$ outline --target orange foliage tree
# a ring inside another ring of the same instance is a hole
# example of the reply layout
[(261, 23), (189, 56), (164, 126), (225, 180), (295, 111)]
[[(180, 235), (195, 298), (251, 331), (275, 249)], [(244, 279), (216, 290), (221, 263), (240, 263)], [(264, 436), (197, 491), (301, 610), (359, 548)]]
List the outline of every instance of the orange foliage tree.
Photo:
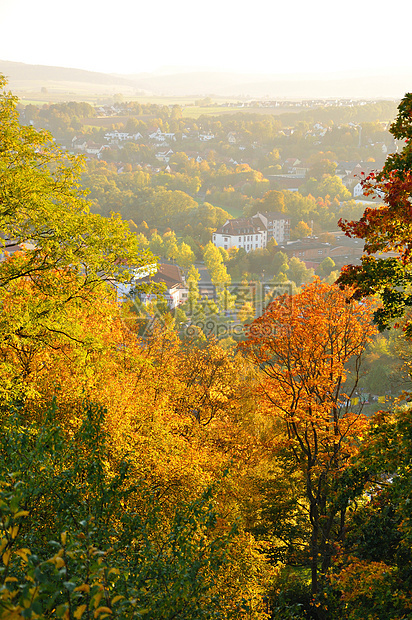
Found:
[[(412, 142), (412, 93), (407, 93), (398, 106), (398, 114), (390, 129), (390, 133), (398, 140), (404, 141), (404, 148), (389, 155), (381, 171), (375, 171), (361, 181), (364, 194), (380, 199), (384, 204), (367, 207), (362, 217), (357, 221), (340, 220), (339, 225), (348, 237), (364, 240), (364, 254), (359, 265), (347, 265), (342, 271), (337, 282), (342, 286), (351, 286), (354, 290), (354, 295), (359, 299), (367, 295), (379, 295), (382, 303), (376, 314), (375, 319), (381, 331), (391, 326), (394, 321), (403, 317), (412, 304), (411, 286), (412, 280)], [(409, 319), (403, 328), (407, 336), (412, 336), (412, 324)]]
[(310, 525), (310, 539), (309, 543), (312, 585), (312, 593), (317, 594), (319, 578), (329, 567), (335, 542), (343, 535), (347, 504), (337, 499), (336, 486), (351, 456), (357, 449), (357, 445), (366, 424), (365, 416), (350, 410), (350, 398), (356, 388), (362, 355), (366, 346), (376, 331), (372, 323), (373, 307), (371, 302), (348, 301), (349, 292), (316, 280), (295, 296), (285, 295), (271, 303), (264, 314), (248, 326), (247, 339), (239, 345), (240, 350), (260, 368), (262, 378), (259, 389), (260, 396), (266, 404), (268, 413), (283, 422), (285, 434), (274, 439), (274, 449), (280, 452), (286, 450), (300, 473), (304, 499)]
[[(0, 322), (0, 371), (2, 378), (0, 390), (4, 411), (15, 405), (24, 406), (26, 418), (40, 423), (53, 397), (59, 403), (54, 415), (69, 433), (75, 432), (82, 423), (85, 398), (106, 409), (105, 424), (116, 460), (126, 452), (133, 451), (137, 477), (142, 478), (163, 497), (163, 502), (173, 506), (180, 496), (196, 496), (200, 490), (221, 476), (230, 464), (236, 473), (225, 476), (225, 484), (238, 484), (238, 465), (256, 457), (257, 445), (245, 421), (250, 391), (244, 375), (248, 372), (242, 359), (222, 349), (217, 341), (182, 341), (173, 328), (173, 319), (146, 337), (138, 337), (139, 323), (135, 315), (115, 302), (113, 293), (104, 282), (84, 291), (84, 297), (77, 296), (77, 274), (68, 270), (47, 274), (49, 281), (54, 276), (65, 293), (65, 299), (59, 304), (58, 296), (40, 295), (38, 287), (29, 279), (17, 279), (0, 295), (3, 311)], [(74, 290), (72, 301), (66, 301)]]

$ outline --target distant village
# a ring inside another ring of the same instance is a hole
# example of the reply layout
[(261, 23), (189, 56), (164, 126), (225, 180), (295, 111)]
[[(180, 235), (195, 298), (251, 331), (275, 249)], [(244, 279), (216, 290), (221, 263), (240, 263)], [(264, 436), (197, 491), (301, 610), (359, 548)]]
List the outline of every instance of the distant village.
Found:
[[(186, 118), (184, 106), (148, 106), (121, 102), (99, 106), (74, 122), (70, 119), (53, 133), (67, 151), (84, 155), (88, 163), (105, 162), (120, 175), (140, 169), (152, 177), (177, 174), (176, 160), (183, 155), (195, 165), (208, 167), (213, 160), (214, 170), (222, 167), (235, 174), (246, 169), (254, 171), (267, 183), (266, 189), (299, 193), (313, 174), (313, 155), (317, 153), (332, 162), (333, 173), (322, 175), (335, 177), (350, 197), (344, 200), (364, 201), (362, 181), (372, 171), (381, 168), (388, 154), (397, 150), (398, 146), (388, 131), (388, 121), (378, 120), (360, 122), (356, 115), (380, 103), (345, 99), (340, 100), (264, 101), (241, 102), (224, 105), (233, 109), (233, 114), (211, 117), (201, 113), (204, 108), (206, 112), (211, 101), (207, 98), (197, 102), (200, 112), (199, 119)], [(228, 218), (210, 230), (208, 238), (200, 242), (204, 245), (208, 240), (223, 251), (242, 250), (247, 254), (275, 246), (274, 252), (283, 252), (289, 259), (296, 258), (303, 262), (306, 268), (316, 270), (325, 258), (331, 258), (338, 269), (348, 263), (355, 263), (361, 258), (363, 245), (361, 241), (347, 238), (342, 232), (325, 228), (329, 237), (323, 238), (310, 222), (306, 219), (308, 230), (301, 238), (291, 238), (291, 230), (296, 223), (288, 212), (259, 208), (255, 214)], [(187, 292), (182, 274), (173, 266), (163, 265), (156, 276), (167, 285), (169, 306), (175, 307), (184, 302)], [(63, 115), (62, 108), (50, 106), (33, 118), (33, 106), (20, 111), (23, 122), (37, 126), (42, 120), (53, 130), (53, 116)], [(205, 190), (202, 182), (198, 191), (182, 190), (198, 203), (209, 201), (217, 207), (227, 208)], [(302, 120), (299, 110), (318, 111), (319, 121)], [(355, 119), (339, 122), (331, 119), (340, 115)], [(250, 201), (259, 200), (259, 193), (251, 189)], [(280, 108), (287, 115), (274, 116), (271, 112)], [(235, 194), (243, 189), (232, 181)], [(113, 204), (111, 208), (122, 213), (121, 205)], [(257, 108), (264, 110), (260, 115), (248, 111)], [(50, 113), (50, 127), (46, 123)]]

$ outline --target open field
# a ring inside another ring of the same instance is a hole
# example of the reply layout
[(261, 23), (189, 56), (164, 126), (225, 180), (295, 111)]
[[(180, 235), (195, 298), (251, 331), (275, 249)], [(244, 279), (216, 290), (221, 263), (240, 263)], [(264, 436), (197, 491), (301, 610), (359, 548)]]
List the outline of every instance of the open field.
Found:
[(220, 207), (231, 215), (232, 218), (236, 219), (244, 216), (243, 209), (238, 207), (232, 206), (234, 207), (219, 206), (221, 205), (214, 204), (214, 206)]
[[(194, 119), (204, 116), (217, 116), (234, 114), (238, 112), (247, 114), (278, 115), (287, 112), (300, 112), (301, 108), (279, 107), (246, 106), (237, 99), (224, 99), (214, 98), (211, 106), (203, 106), (195, 105), (195, 97), (144, 96), (128, 93), (94, 93), (92, 87), (79, 90), (60, 90), (52, 88), (47, 88), (47, 92), (41, 92), (41, 86), (37, 91), (30, 91), (23, 89), (14, 89), (14, 93), (19, 99), (21, 104), (26, 105), (32, 104), (39, 106), (47, 104), (75, 101), (79, 102), (83, 101), (95, 105), (112, 104), (116, 100), (138, 102), (144, 104), (154, 104), (168, 106), (179, 105), (182, 109), (183, 117)], [(124, 118), (112, 117), (108, 119), (109, 123), (124, 122)], [(97, 126), (108, 126), (103, 122), (98, 122), (95, 118), (92, 122), (86, 123)], [(148, 115), (134, 116), (143, 120), (148, 120)]]

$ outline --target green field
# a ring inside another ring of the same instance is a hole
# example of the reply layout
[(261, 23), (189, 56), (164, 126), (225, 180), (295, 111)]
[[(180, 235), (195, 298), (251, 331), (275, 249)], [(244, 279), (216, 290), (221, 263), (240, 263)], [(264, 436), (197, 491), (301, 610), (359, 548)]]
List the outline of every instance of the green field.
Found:
[[(262, 107), (258, 106), (244, 107), (238, 99), (225, 98), (220, 100), (216, 98), (211, 105), (203, 106), (195, 105), (195, 97), (138, 96), (131, 94), (123, 94), (121, 99), (125, 102), (131, 101), (146, 104), (153, 104), (169, 106), (177, 105), (181, 107), (183, 116), (194, 120), (202, 116), (215, 116), (228, 115), (237, 113), (269, 115), (276, 115), (286, 112), (298, 112), (300, 108)], [(51, 88), (45, 93), (40, 93), (40, 87), (38, 92), (33, 91), (15, 90), (21, 104), (41, 106), (47, 104), (75, 101), (84, 101), (94, 105), (111, 104), (118, 95), (103, 94), (99, 95), (85, 88), (82, 92), (74, 91), (60, 91)], [(86, 124), (104, 126), (118, 122), (124, 122), (123, 118), (112, 117), (101, 122), (96, 119)], [(148, 121), (147, 114), (142, 117), (134, 116)]]
[[(244, 216), (243, 209), (235, 206), (231, 207), (220, 206), (222, 209), (229, 213), (230, 216), (235, 219), (239, 218)], [(219, 207), (219, 205), (215, 205), (213, 206)]]

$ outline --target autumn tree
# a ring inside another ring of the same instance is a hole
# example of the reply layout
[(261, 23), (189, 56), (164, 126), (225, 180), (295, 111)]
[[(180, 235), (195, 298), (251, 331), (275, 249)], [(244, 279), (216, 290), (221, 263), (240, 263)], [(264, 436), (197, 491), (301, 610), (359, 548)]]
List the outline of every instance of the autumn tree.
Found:
[(270, 190), (265, 193), (261, 200), (257, 201), (253, 209), (255, 211), (265, 212), (268, 211), (274, 211), (285, 212), (285, 200), (282, 191)]
[[(0, 336), (3, 349), (14, 343), (20, 351), (31, 348), (31, 342), (38, 340), (41, 346), (52, 341), (57, 334), (75, 339), (76, 327), (67, 317), (81, 303), (93, 303), (96, 295), (106, 296), (105, 281), (116, 279), (124, 282), (130, 278), (132, 269), (153, 261), (152, 254), (140, 246), (136, 237), (130, 233), (128, 224), (115, 215), (105, 218), (89, 212), (89, 205), (79, 183), (83, 163), (81, 159), (66, 154), (55, 145), (50, 133), (19, 124), (15, 98), (3, 89), (0, 94), (0, 224), (3, 259), (0, 265), (0, 299), (4, 309), (10, 305), (10, 298), (14, 295), (22, 300), (24, 310), (18, 311), (13, 319), (11, 314), (4, 313)], [(0, 78), (0, 87), (4, 89), (6, 80)]]
[[(364, 239), (364, 254), (359, 265), (349, 265), (341, 273), (338, 282), (341, 286), (350, 285), (354, 287), (354, 296), (359, 299), (366, 295), (379, 295), (383, 305), (376, 313), (376, 320), (381, 331), (391, 325), (394, 320), (399, 319), (412, 304), (410, 288), (412, 281), (411, 255), (412, 249), (412, 210), (411, 206), (412, 188), (412, 146), (410, 140), (412, 136), (412, 94), (406, 94), (398, 108), (398, 115), (389, 130), (396, 139), (406, 141), (403, 150), (389, 155), (382, 170), (371, 174), (362, 181), (365, 194), (373, 197), (384, 204), (366, 208), (362, 217), (357, 221), (340, 220), (339, 225), (348, 237)], [(408, 335), (412, 335), (412, 326), (409, 322), (405, 328)], [(393, 253), (382, 258), (378, 253)]]
[[(231, 282), (231, 278), (223, 262), (222, 255), (217, 247), (211, 242), (209, 242), (204, 249), (204, 258), (205, 264), (210, 274), (212, 283), (216, 288), (218, 296), (224, 296), (226, 288)], [(227, 309), (228, 304), (222, 300), (222, 306)]]
[(358, 381), (361, 360), (366, 346), (374, 334), (371, 302), (347, 302), (348, 293), (316, 280), (295, 296), (285, 295), (272, 302), (264, 314), (249, 326), (246, 340), (238, 345), (244, 355), (260, 368), (262, 378), (259, 393), (270, 415), (283, 423), (284, 435), (274, 438), (274, 451), (286, 448), (301, 476), (301, 492), (307, 507), (307, 517), (310, 527), (309, 541), (312, 589), (313, 595), (319, 591), (319, 576), (325, 574), (330, 564), (335, 542), (343, 535), (347, 504), (338, 503), (334, 488), (351, 455), (357, 448), (357, 439), (365, 424), (364, 416), (350, 410), (349, 399)]
[[(141, 616), (171, 620), (177, 617), (188, 620), (200, 616), (206, 619), (244, 616), (243, 596), (250, 586), (251, 562), (242, 550), (246, 546), (234, 528), (222, 527), (216, 500), (216, 485), (210, 485), (196, 498), (175, 501), (169, 519), (165, 516), (164, 499), (151, 485), (135, 474), (134, 460), (139, 456), (132, 445), (117, 461), (113, 459), (112, 438), (107, 432), (104, 409), (85, 402), (82, 424), (73, 435), (68, 435), (56, 419), (56, 407), (42, 416), (42, 423), (27, 425), (23, 416), (11, 415), (8, 423), (0, 427), (0, 500), (1, 567), (0, 572), (0, 619), (32, 617), (47, 618), (116, 617), (129, 619)], [(265, 619), (258, 584), (253, 592), (255, 617)]]
[(195, 260), (195, 255), (190, 246), (182, 240), (178, 247), (178, 252), (177, 261), (180, 267), (187, 270), (192, 266)]
[(308, 237), (312, 235), (312, 228), (305, 222), (301, 220), (301, 221), (298, 222), (296, 226), (291, 229), (290, 234), (292, 240), (295, 240), (304, 238)]

